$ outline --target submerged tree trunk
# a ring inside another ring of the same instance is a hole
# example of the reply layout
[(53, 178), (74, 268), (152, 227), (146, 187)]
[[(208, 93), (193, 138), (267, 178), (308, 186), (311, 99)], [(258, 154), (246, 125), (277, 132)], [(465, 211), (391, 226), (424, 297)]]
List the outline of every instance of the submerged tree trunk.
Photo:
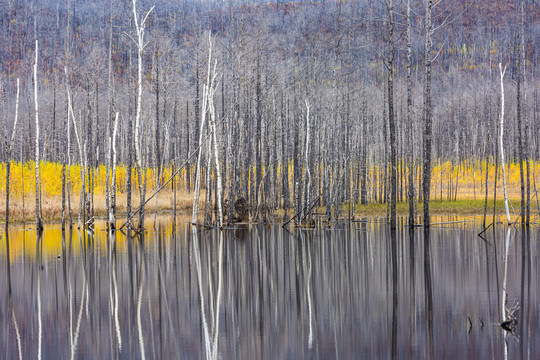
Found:
[[(203, 98), (202, 115), (201, 122), (199, 130), (199, 134), (198, 145), (199, 146), (196, 173), (195, 191), (194, 195), (192, 217), (192, 223), (196, 223), (197, 219), (198, 209), (198, 205), (200, 193), (201, 173), (201, 165), (203, 148), (202, 144), (203, 138), (203, 131), (205, 127), (206, 118), (207, 114), (207, 103), (208, 99), (207, 94), (210, 83), (211, 69), (212, 49), (211, 42), (209, 42), (208, 56), (207, 73), (207, 80), (205, 85), (203, 85)], [(209, 190), (207, 187), (207, 191)]]
[[(486, 166), (485, 170), (486, 174), (485, 179), (485, 201), (484, 206), (483, 223), (483, 227), (485, 230), (486, 224), (487, 209), (488, 199), (488, 189), (489, 169), (489, 154), (487, 154), (486, 159)], [(487, 143), (489, 143), (490, 139), (489, 135), (488, 133)]]
[[(526, 165), (525, 201), (526, 205), (525, 224), (528, 225), (530, 224), (530, 171), (529, 144), (529, 123), (527, 114), (524, 110), (525, 129), (523, 139), (523, 145), (524, 149), (522, 154), (525, 159)], [(520, 77), (522, 85), (522, 88), (525, 88), (525, 55), (526, 47), (525, 49), (524, 20), (524, 1), (522, 0), (521, 3), (521, 42)], [(521, 100), (523, 103), (523, 109), (526, 109), (526, 93), (525, 90)]]
[(35, 181), (35, 197), (36, 207), (35, 211), (36, 217), (36, 227), (37, 231), (41, 231), (43, 229), (43, 225), (42, 220), (40, 214), (40, 192), (41, 188), (40, 183), (39, 164), (40, 160), (39, 145), (39, 122), (38, 99), (38, 93), (37, 95), (38, 87), (37, 77), (38, 55), (38, 40), (36, 40), (35, 45), (35, 52), (34, 75), (34, 92), (35, 114)]
[(214, 91), (215, 93), (214, 85), (216, 74), (215, 69), (217, 64), (216, 60), (214, 68), (210, 85), (210, 87), (207, 92), (208, 98), (208, 106), (210, 114), (211, 126), (211, 131), (213, 136), (214, 150), (214, 155), (216, 167), (216, 171), (217, 203), (219, 214), (220, 229), (224, 228), (223, 227), (223, 220), (222, 197), (222, 183), (221, 170), (219, 158), (219, 153), (218, 149), (220, 146), (217, 135), (217, 128), (215, 116), (215, 111), (213, 101)]
[(397, 190), (397, 135), (394, 108), (394, 91), (393, 87), (394, 69), (394, 41), (393, 34), (394, 30), (393, 5), (393, 1), (390, 0), (388, 6), (388, 51), (389, 51), (387, 64), (388, 68), (387, 80), (388, 102), (388, 111), (390, 143), (390, 161), (391, 165), (390, 192), (390, 227), (395, 230), (396, 227), (396, 212)]
[(307, 213), (301, 214), (301, 219), (308, 215), (307, 211), (309, 211), (307, 208), (309, 203), (311, 202), (310, 196), (311, 180), (311, 176), (309, 162), (309, 149), (311, 140), (310, 137), (310, 105), (307, 99), (305, 100), (306, 108), (306, 138), (305, 143), (304, 164), (306, 175), (305, 174), (304, 193), (304, 200), (302, 206), (303, 210), (304, 208)]
[(504, 98), (504, 83), (503, 81), (506, 70), (506, 65), (503, 70), (501, 62), (499, 64), (500, 76), (501, 98), (500, 128), (499, 139), (499, 143), (501, 158), (501, 163), (503, 174), (503, 188), (505, 204), (505, 208), (507, 219), (509, 225), (511, 221), (509, 210), (509, 201), (507, 193), (507, 186), (506, 175), (505, 162), (503, 142), (504, 124), (504, 105), (505, 107)]
[(412, 40), (411, 15), (410, 0), (407, 0), (407, 62), (406, 66), (407, 70), (407, 114), (409, 153), (408, 166), (409, 172), (408, 181), (409, 219), (409, 226), (412, 227), (415, 225), (416, 212), (415, 214), (415, 197), (414, 174), (414, 155), (413, 138), (412, 107)]
[(424, 227), (430, 227), (430, 215), (429, 208), (431, 181), (431, 154), (432, 120), (431, 95), (431, 72), (432, 38), (431, 40), (432, 32), (431, 14), (432, 8), (432, 0), (427, 0), (426, 4), (425, 25), (426, 29), (425, 38), (425, 77), (424, 100), (424, 119), (425, 121), (423, 155), (424, 155), (423, 164), (423, 198), (424, 220)]
[[(141, 205), (145, 203), (146, 171), (143, 162), (140, 146), (141, 138), (140, 134), (141, 130), (142, 91), (143, 69), (142, 59), (143, 51), (145, 46), (144, 37), (147, 19), (154, 7), (149, 10), (140, 21), (137, 14), (136, 0), (133, 0), (133, 13), (137, 35), (136, 44), (138, 52), (137, 98), (134, 136), (135, 154), (138, 173), (139, 192)], [(144, 228), (144, 206), (140, 208), (139, 225), (139, 229)]]
[(115, 117), (114, 126), (112, 137), (112, 172), (111, 177), (110, 200), (109, 225), (112, 230), (116, 227), (116, 177), (117, 155), (116, 141), (117, 135), (118, 121), (119, 113), (117, 112)]
[(525, 189), (524, 166), (524, 150), (522, 124), (522, 114), (521, 91), (522, 76), (521, 71), (521, 58), (520, 53), (525, 50), (520, 48), (520, 44), (517, 44), (516, 49), (517, 49), (516, 62), (517, 75), (516, 82), (516, 99), (517, 103), (516, 108), (517, 115), (516, 117), (517, 121), (518, 153), (520, 176), (520, 210), (521, 208), (520, 216), (522, 225), (524, 225), (526, 220), (526, 214), (525, 207), (526, 209)]
[[(81, 227), (81, 213), (83, 209), (84, 204), (83, 200), (85, 193), (85, 163), (84, 159), (83, 148), (81, 144), (81, 140), (79, 134), (72, 106), (71, 99), (69, 83), (69, 79), (67, 67), (65, 67), (66, 87), (67, 98), (68, 106), (68, 123), (70, 116), (74, 126), (74, 130), (78, 148), (81, 173), (80, 178), (82, 182), (81, 189), (79, 209), (79, 227)], [(68, 197), (69, 200), (69, 194)]]

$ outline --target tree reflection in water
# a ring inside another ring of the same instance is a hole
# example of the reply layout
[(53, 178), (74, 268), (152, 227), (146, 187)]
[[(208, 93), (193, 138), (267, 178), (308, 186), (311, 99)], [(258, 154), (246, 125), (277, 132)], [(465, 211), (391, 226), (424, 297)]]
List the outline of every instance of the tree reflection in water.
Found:
[[(137, 236), (98, 229), (92, 233), (46, 228), (41, 238), (33, 232), (14, 229), (0, 241), (0, 264), (6, 270), (0, 278), (0, 293), (6, 295), (0, 304), (1, 346), (11, 358), (125, 358), (283, 359), (288, 358), (435, 358), (443, 356), (461, 358), (512, 358), (536, 358), (539, 352), (538, 325), (532, 314), (540, 313), (540, 296), (532, 280), (538, 277), (540, 269), (532, 265), (538, 251), (537, 234), (521, 229), (512, 230), (509, 242), (506, 230), (499, 227), (479, 238), (474, 224), (458, 228), (432, 228), (428, 233), (400, 227), (393, 234), (383, 222), (371, 219), (342, 224), (335, 228), (284, 231), (280, 226), (253, 225), (222, 232), (198, 229), (182, 224), (158, 223), (156, 229)], [(503, 303), (512, 304), (519, 300), (517, 335), (503, 340), (500, 317), (509, 315)]]

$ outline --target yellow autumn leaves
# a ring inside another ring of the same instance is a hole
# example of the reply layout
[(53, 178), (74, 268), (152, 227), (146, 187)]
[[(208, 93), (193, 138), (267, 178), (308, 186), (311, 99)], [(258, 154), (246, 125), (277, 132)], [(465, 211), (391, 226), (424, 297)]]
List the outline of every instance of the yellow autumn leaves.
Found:
[[(33, 160), (25, 163), (15, 162), (11, 162), (10, 167), (10, 196), (16, 198), (35, 193), (35, 164)], [(62, 163), (41, 161), (40, 166), (42, 193), (44, 197), (56, 197), (62, 194)], [(105, 165), (99, 165), (95, 170), (93, 187), (95, 195), (105, 194), (106, 190), (106, 178), (107, 174)], [(83, 182), (81, 178), (81, 169), (80, 165), (76, 164), (69, 167), (69, 180), (72, 193), (79, 193)], [(117, 192), (121, 193), (125, 192), (127, 183), (127, 168), (122, 166), (118, 166), (116, 172)], [(5, 195), (7, 163), (0, 163), (0, 194)], [(146, 176), (149, 187), (153, 187), (157, 182), (157, 173), (156, 169), (148, 168)], [(138, 189), (136, 170), (132, 168), (132, 183), (133, 189)], [(167, 180), (172, 173), (170, 168), (165, 168), (163, 172), (163, 178)], [(85, 179), (87, 188), (89, 188), (88, 177), (86, 174)], [(184, 174), (179, 174), (182, 179)]]

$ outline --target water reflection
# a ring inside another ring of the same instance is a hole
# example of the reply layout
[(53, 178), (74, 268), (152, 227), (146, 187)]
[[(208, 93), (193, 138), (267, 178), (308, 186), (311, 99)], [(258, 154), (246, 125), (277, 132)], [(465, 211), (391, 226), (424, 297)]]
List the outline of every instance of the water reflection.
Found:
[[(366, 358), (539, 358), (540, 341), (537, 336), (540, 299), (534, 281), (539, 275), (537, 230), (496, 227), (479, 238), (475, 223), (455, 228), (433, 228), (429, 231), (398, 228), (395, 233), (377, 220), (365, 220), (325, 230), (284, 230), (279, 226), (257, 225), (221, 232), (203, 230), (182, 224), (162, 223), (142, 236), (111, 232), (97, 224), (95, 233), (46, 229), (42, 235), (16, 228), (0, 240), (0, 264), (6, 270), (0, 278), (0, 293), (5, 294), (0, 302), (1, 346), (9, 358), (140, 358), (273, 359), (306, 358), (337, 359)], [(517, 320), (515, 335), (509, 335), (500, 325), (516, 302), (521, 306), (514, 314)]]
[[(21, 337), (13, 300), (12, 292), (11, 269), (10, 260), (8, 255), (6, 261), (7, 268), (6, 270), (8, 286), (8, 302), (12, 321), (15, 332), (17, 345), (17, 354), (19, 359), (22, 360), (23, 357), (22, 352), (21, 341)], [(6, 231), (5, 236), (6, 251), (9, 255), (9, 233)]]
[(430, 359), (434, 359), (433, 325), (433, 293), (432, 284), (431, 261), (431, 252), (430, 247), (431, 241), (430, 232), (431, 232), (430, 228), (424, 228), (424, 271), (425, 293), (425, 311), (427, 319), (427, 323), (426, 327), (427, 333), (427, 354), (426, 358)]

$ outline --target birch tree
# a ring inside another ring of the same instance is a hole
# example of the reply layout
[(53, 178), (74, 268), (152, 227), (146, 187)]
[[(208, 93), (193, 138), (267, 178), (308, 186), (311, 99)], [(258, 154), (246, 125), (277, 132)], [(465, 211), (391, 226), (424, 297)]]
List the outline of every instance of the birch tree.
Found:
[(109, 226), (113, 229), (115, 228), (116, 218), (116, 177), (117, 155), (117, 148), (116, 143), (117, 137), (118, 121), (119, 113), (117, 112), (115, 116), (114, 127), (112, 135), (112, 146), (111, 144), (112, 152), (112, 164), (111, 179), (109, 195), (110, 196), (109, 201), (110, 206), (109, 215)]
[(199, 132), (198, 146), (199, 146), (197, 162), (196, 173), (196, 177), (194, 197), (193, 203), (192, 218), (192, 223), (196, 223), (197, 219), (198, 209), (198, 205), (200, 194), (201, 172), (201, 166), (203, 146), (202, 147), (203, 136), (203, 132), (205, 125), (207, 113), (207, 104), (208, 98), (207, 93), (210, 85), (212, 50), (212, 44), (213, 43), (209, 42), (208, 58), (207, 71), (207, 78), (206, 83), (203, 87), (203, 101), (201, 115), (201, 122)]
[(214, 66), (211, 80), (209, 89), (207, 89), (208, 100), (207, 102), (210, 115), (211, 125), (211, 130), (213, 138), (214, 150), (214, 155), (216, 167), (217, 184), (216, 185), (217, 189), (218, 207), (219, 215), (220, 229), (223, 228), (223, 220), (222, 197), (222, 181), (220, 164), (219, 157), (219, 152), (218, 150), (221, 146), (218, 141), (216, 120), (213, 97), (215, 92), (215, 85), (217, 60), (216, 59)]
[(503, 174), (503, 189), (505, 204), (505, 208), (507, 219), (509, 225), (511, 221), (509, 210), (509, 201), (507, 193), (507, 183), (506, 176), (505, 159), (503, 139), (504, 129), (504, 112), (505, 108), (504, 87), (504, 77), (506, 70), (506, 65), (503, 70), (502, 63), (499, 63), (500, 77), (501, 99), (500, 127), (499, 140), (499, 145), (501, 157), (501, 163)]
[[(142, 93), (143, 68), (142, 59), (144, 49), (147, 45), (144, 41), (145, 30), (148, 17), (155, 7), (154, 5), (140, 20), (137, 11), (136, 0), (133, 0), (133, 14), (137, 38), (134, 40), (137, 48), (138, 60), (137, 93), (137, 98), (135, 122), (134, 137), (136, 164), (138, 172), (138, 178), (140, 197), (140, 204), (145, 204), (145, 189), (144, 189), (146, 181), (143, 182), (143, 174), (145, 170), (143, 167), (143, 163), (141, 151), (141, 135), (140, 137), (141, 129)], [(140, 210), (140, 215), (139, 228), (144, 227), (144, 206)]]
[[(66, 66), (65, 68), (66, 88), (68, 107), (68, 124), (69, 122), (69, 118), (71, 118), (74, 128), (75, 136), (77, 144), (78, 149), (81, 173), (80, 178), (82, 180), (80, 198), (79, 215), (78, 219), (79, 223), (79, 227), (81, 227), (81, 214), (83, 209), (85, 193), (85, 165), (83, 147), (81, 144), (81, 141), (74, 114), (71, 98), (68, 71)], [(68, 179), (68, 195), (69, 193), (69, 177)], [(70, 135), (68, 129), (68, 138)], [(68, 151), (69, 154), (69, 148)], [(69, 169), (68, 172), (69, 175)]]

